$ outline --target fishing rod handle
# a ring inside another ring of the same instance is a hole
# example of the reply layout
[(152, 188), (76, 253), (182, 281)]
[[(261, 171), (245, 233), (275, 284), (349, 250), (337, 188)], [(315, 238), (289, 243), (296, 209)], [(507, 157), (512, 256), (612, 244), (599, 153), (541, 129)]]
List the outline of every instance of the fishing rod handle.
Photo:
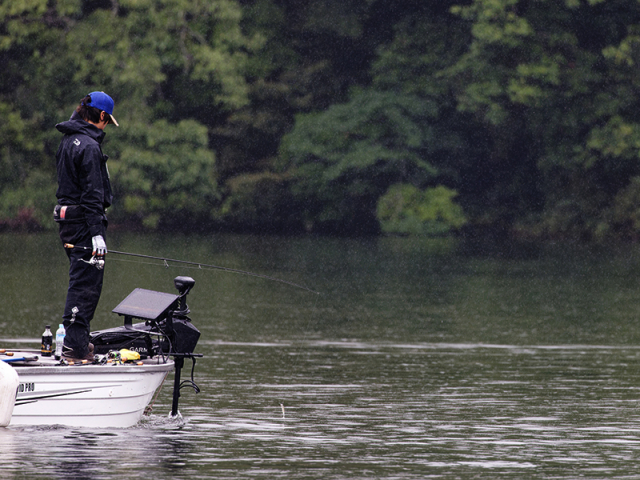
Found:
[(65, 243), (63, 248), (70, 249), (78, 248), (86, 250), (90, 249), (90, 247), (81, 246), (77, 246), (69, 243)]

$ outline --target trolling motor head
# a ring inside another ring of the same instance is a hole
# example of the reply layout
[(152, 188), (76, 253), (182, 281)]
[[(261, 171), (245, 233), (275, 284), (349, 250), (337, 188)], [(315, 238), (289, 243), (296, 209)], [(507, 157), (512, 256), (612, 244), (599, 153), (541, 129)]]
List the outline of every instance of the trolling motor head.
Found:
[[(200, 333), (187, 316), (190, 312), (186, 302), (186, 296), (196, 283), (192, 278), (180, 276), (173, 279), (179, 295), (137, 288), (112, 311), (124, 317), (124, 326), (90, 333), (95, 353), (103, 354), (113, 349), (129, 348), (149, 356), (153, 356), (159, 352), (171, 355), (192, 355), (198, 341)], [(144, 323), (133, 324), (133, 319), (143, 319)], [(152, 341), (152, 335), (158, 335), (162, 338)]]
[(174, 284), (176, 288), (179, 292), (181, 296), (185, 295), (192, 289), (195, 284), (195, 280), (193, 278), (185, 276), (179, 276), (174, 279)]
[(190, 311), (186, 302), (186, 297), (195, 284), (195, 280), (193, 278), (185, 276), (179, 276), (174, 279), (174, 284), (179, 293), (180, 299), (180, 303), (178, 309), (173, 313), (177, 316), (184, 316), (189, 315)]

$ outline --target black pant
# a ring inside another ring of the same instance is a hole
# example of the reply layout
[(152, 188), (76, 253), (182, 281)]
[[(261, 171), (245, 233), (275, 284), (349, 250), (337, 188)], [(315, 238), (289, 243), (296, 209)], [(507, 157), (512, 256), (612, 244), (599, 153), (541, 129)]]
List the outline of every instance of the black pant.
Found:
[(88, 227), (83, 223), (60, 223), (59, 235), (63, 243), (69, 243), (77, 246), (90, 247), (86, 250), (79, 248), (70, 249), (64, 248), (70, 261), (69, 276), (69, 284), (63, 318), (63, 322), (66, 332), (64, 346), (71, 349), (80, 356), (85, 356), (88, 352), (88, 346), (90, 339), (90, 322), (93, 317), (100, 298), (103, 282), (104, 270), (100, 270), (88, 263), (92, 256), (92, 242)]

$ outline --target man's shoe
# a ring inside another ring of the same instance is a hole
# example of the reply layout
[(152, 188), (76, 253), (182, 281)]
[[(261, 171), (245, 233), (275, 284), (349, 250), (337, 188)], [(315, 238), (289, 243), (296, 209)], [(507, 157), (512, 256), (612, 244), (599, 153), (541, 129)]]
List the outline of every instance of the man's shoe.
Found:
[(93, 362), (95, 358), (93, 352), (93, 345), (89, 343), (89, 351), (84, 355), (79, 355), (75, 350), (65, 346), (63, 348), (62, 358), (68, 361), (80, 362), (85, 361), (89, 362)]

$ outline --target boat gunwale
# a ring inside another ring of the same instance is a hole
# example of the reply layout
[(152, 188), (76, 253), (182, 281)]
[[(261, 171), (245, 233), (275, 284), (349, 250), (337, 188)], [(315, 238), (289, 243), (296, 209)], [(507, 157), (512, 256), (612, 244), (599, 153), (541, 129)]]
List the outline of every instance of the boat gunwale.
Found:
[(61, 364), (59, 361), (49, 360), (30, 362), (8, 362), (18, 374), (18, 376), (31, 375), (70, 375), (89, 374), (94, 375), (136, 373), (142, 374), (160, 372), (167, 372), (173, 369), (175, 365), (174, 360), (168, 357), (156, 357), (148, 359), (141, 360), (142, 364), (132, 363), (119, 363), (113, 362), (109, 363)]
[[(59, 366), (14, 366), (19, 377), (22, 375), (44, 375), (48, 374), (75, 375), (82, 373), (87, 374), (101, 374), (134, 373), (146, 374), (147, 373), (167, 372), (173, 369), (174, 365), (173, 361), (162, 364), (142, 365), (135, 365), (131, 366), (125, 365), (81, 365)], [(116, 367), (116, 371), (109, 367)]]

